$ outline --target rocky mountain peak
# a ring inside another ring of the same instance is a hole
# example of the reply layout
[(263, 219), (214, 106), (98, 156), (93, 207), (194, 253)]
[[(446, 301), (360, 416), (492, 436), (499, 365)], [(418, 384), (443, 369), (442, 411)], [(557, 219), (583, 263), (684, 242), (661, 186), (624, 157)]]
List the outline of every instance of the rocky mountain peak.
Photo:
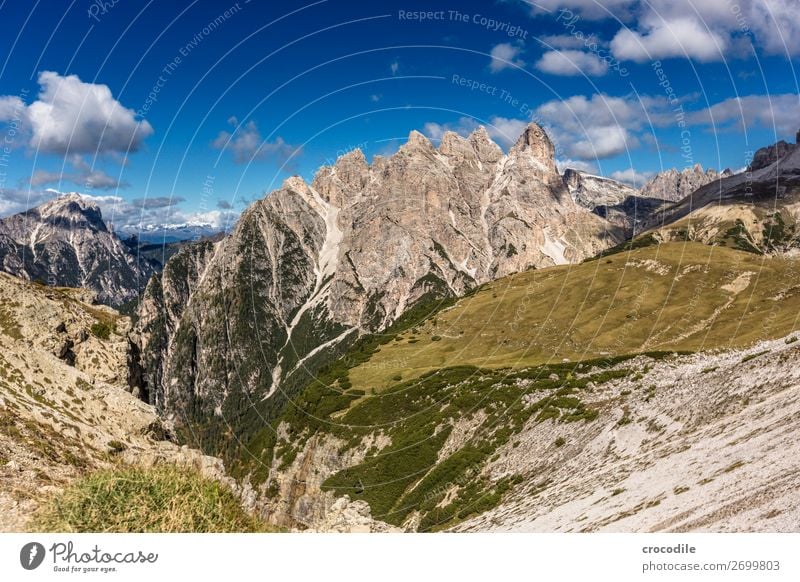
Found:
[(644, 197), (673, 202), (679, 201), (705, 185), (718, 180), (722, 175), (713, 169), (704, 170), (699, 163), (681, 170), (672, 169), (661, 172), (648, 181), (640, 190), (640, 195)]
[(558, 174), (555, 161), (555, 149), (553, 144), (549, 137), (543, 128), (535, 122), (531, 122), (525, 129), (509, 153), (509, 157), (513, 159), (521, 159), (528, 158), (535, 162), (544, 171), (550, 174)]
[(472, 148), (471, 143), (466, 139), (457, 133), (452, 131), (446, 131), (442, 137), (439, 147), (439, 151), (445, 155), (450, 156)]
[(95, 231), (107, 232), (108, 228), (103, 219), (101, 210), (97, 203), (76, 193), (69, 193), (56, 198), (28, 211), (28, 213), (34, 213), (41, 219), (46, 221), (52, 226), (59, 226), (69, 228), (89, 228)]
[(497, 163), (504, 155), (502, 150), (490, 137), (488, 132), (484, 126), (480, 126), (470, 134), (468, 139), (479, 158), (482, 163)]
[(407, 141), (400, 149), (401, 152), (409, 152), (422, 150), (428, 152), (434, 152), (435, 150), (434, 146), (426, 136), (417, 130), (412, 130), (409, 134)]
[(755, 153), (748, 168), (751, 172), (765, 168), (792, 153), (797, 148), (797, 144), (791, 144), (781, 140), (774, 144), (761, 148)]
[(151, 263), (134, 255), (107, 226), (97, 203), (81, 195), (73, 193), (64, 195), (24, 212), (0, 220), (0, 269), (15, 276), (63, 287), (83, 287), (95, 292), (99, 301), (118, 306), (137, 296), (155, 270)]
[[(494, 278), (532, 268), (580, 261), (620, 241), (618, 229), (571, 199), (556, 169), (552, 144), (540, 126), (531, 124), (508, 157), (481, 127), (466, 138), (446, 133), (438, 149), (422, 133), (412, 130), (406, 143), (392, 157), (375, 156), (370, 165), (360, 151), (352, 151), (318, 172), (310, 186), (295, 176), (244, 213), (231, 234), (214, 248), (176, 254), (145, 294), (140, 312), (142, 354), (153, 374), (146, 380), (156, 401), (175, 412), (196, 396), (203, 399), (203, 418), (246, 393), (271, 399), (332, 353), (364, 333), (384, 330), (410, 309), (461, 294)], [(229, 376), (229, 370), (219, 364), (232, 357), (248, 369), (248, 376)], [(195, 354), (196, 347), (224, 335), (230, 342)], [(263, 350), (251, 350), (255, 325)], [(241, 316), (226, 311), (226, 305), (239, 305)], [(158, 314), (170, 312), (167, 325), (161, 325)], [(185, 366), (188, 357), (197, 363), (194, 368)]]

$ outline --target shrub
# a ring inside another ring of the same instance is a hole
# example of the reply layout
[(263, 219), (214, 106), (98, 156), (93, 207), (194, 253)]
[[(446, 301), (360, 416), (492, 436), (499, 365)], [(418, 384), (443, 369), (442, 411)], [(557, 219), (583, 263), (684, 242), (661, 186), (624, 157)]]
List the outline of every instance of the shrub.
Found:
[(165, 466), (153, 469), (125, 467), (95, 473), (75, 481), (61, 493), (44, 500), (33, 519), (33, 530), (47, 532), (120, 532), (124, 533), (143, 532), (155, 533), (194, 532), (245, 532), (268, 531), (266, 525), (246, 514), (232, 492), (220, 483), (203, 477), (197, 472)]
[(562, 437), (557, 437), (554, 443), (556, 447), (560, 447), (564, 446), (566, 442), (564, 438)]
[(98, 321), (91, 326), (90, 330), (93, 335), (98, 338), (104, 340), (108, 340), (111, 334), (114, 330), (114, 326), (108, 322), (102, 321)]
[(431, 341), (436, 342), (436, 341), (440, 341), (442, 339), (441, 336), (437, 335), (433, 335), (431, 338)]

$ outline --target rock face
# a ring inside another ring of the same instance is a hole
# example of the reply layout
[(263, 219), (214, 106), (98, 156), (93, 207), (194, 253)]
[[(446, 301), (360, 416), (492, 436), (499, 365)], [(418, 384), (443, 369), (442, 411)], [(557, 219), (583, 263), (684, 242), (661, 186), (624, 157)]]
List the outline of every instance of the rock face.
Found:
[(642, 226), (665, 204), (664, 200), (649, 198), (641, 195), (639, 191), (628, 185), (609, 178), (597, 176), (571, 169), (567, 169), (563, 175), (564, 182), (575, 201), (624, 231), (628, 237), (638, 233)]
[(599, 206), (614, 206), (622, 203), (629, 197), (638, 195), (638, 190), (628, 185), (609, 178), (597, 176), (584, 172), (572, 169), (566, 169), (563, 175), (564, 183), (577, 203), (591, 210)]
[[(0, 484), (0, 531), (22, 531), (41, 497), (62, 487), (88, 471), (112, 467), (116, 461), (147, 466), (168, 463), (195, 468), (206, 476), (234, 484), (226, 475), (221, 461), (169, 441), (171, 428), (156, 415), (154, 408), (128, 394), (125, 384), (127, 342), (130, 320), (108, 307), (87, 304), (82, 300), (86, 294), (77, 290), (44, 288), (0, 272)], [(109, 324), (114, 330), (106, 339), (97, 337), (89, 331), (98, 322)]]
[(704, 170), (699, 163), (694, 166), (680, 171), (672, 169), (660, 173), (645, 184), (640, 191), (640, 195), (647, 198), (652, 198), (670, 202), (677, 202), (685, 198), (701, 187), (717, 180), (731, 175), (730, 169), (720, 173), (713, 169)]
[[(153, 278), (142, 301), (139, 328), (147, 394), (160, 409), (188, 419), (212, 418), (223, 425), (233, 414), (242, 422), (263, 424), (271, 406), (308, 380), (311, 372), (363, 333), (383, 330), (411, 308), (462, 293), (488, 280), (525, 269), (580, 261), (620, 241), (622, 232), (574, 201), (556, 168), (551, 141), (538, 125), (531, 124), (506, 156), (481, 127), (467, 138), (447, 132), (438, 149), (416, 131), (394, 156), (367, 161), (359, 149), (340, 157), (334, 166), (321, 168), (310, 185), (296, 177), (245, 211), (232, 233), (222, 241), (183, 248), (169, 261), (160, 277)], [(256, 418), (242, 420), (253, 407), (261, 407)]]
[(771, 165), (790, 154), (797, 148), (797, 144), (790, 144), (782, 140), (774, 144), (757, 150), (748, 168), (751, 172), (765, 168)]
[(150, 262), (138, 260), (107, 227), (96, 204), (77, 194), (68, 194), (22, 213), (0, 220), (0, 269), (15, 276), (59, 287), (81, 287), (93, 291), (100, 302), (117, 306), (134, 299), (144, 287), (154, 270)]

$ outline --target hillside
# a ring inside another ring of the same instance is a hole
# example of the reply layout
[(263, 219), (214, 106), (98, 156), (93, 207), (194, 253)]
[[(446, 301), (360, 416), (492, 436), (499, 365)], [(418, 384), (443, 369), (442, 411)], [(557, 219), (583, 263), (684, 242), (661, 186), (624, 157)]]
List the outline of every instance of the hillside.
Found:
[[(527, 499), (547, 489), (550, 477), (529, 455), (533, 450), (552, 455), (569, 445), (592, 451), (596, 435), (616, 435), (617, 428), (632, 424), (638, 431), (660, 433), (659, 422), (679, 413), (699, 418), (715, 415), (743, 431), (744, 421), (738, 410), (715, 410), (717, 403), (752, 395), (762, 383), (749, 373), (762, 352), (787, 351), (773, 361), (776, 395), (770, 410), (794, 404), (796, 379), (787, 359), (797, 358), (792, 333), (800, 324), (800, 266), (794, 259), (761, 257), (743, 252), (691, 243), (644, 248), (577, 265), (525, 271), (487, 284), (462, 299), (444, 302), (428, 317), (420, 310), (380, 335), (363, 337), (342, 360), (323, 369), (315, 381), (287, 405), (275, 428), (262, 428), (240, 453), (233, 474), (248, 477), (261, 493), (261, 504), (276, 524), (313, 526), (325, 517), (328, 506), (341, 496), (369, 503), (374, 518), (408, 529), (423, 530), (470, 526), (479, 515), (497, 516), (496, 528), (514, 527), (514, 516), (535, 515), (535, 509), (500, 511), (506, 501)], [(565, 480), (562, 504), (573, 486), (560, 462), (546, 467)], [(685, 458), (675, 457), (671, 469), (681, 475)], [(734, 527), (723, 515), (714, 522), (713, 528)], [(707, 392), (697, 393), (700, 378), (713, 383)], [(673, 427), (691, 427), (685, 419), (676, 419)], [(742, 382), (728, 383), (730, 373), (738, 374)], [(574, 529), (580, 515), (563, 522)], [(625, 466), (627, 476), (637, 472), (634, 464)], [(755, 471), (750, 482), (763, 486)]]
[(650, 244), (658, 242), (687, 240), (735, 248), (757, 254), (795, 253), (800, 239), (797, 223), (800, 216), (800, 150), (792, 144), (779, 144), (757, 150), (752, 166), (746, 172), (722, 178), (698, 189), (688, 196), (649, 221), (636, 244)]
[(0, 273), (0, 484), (0, 531), (24, 530), (38, 506), (79, 479), (101, 470), (112, 470), (132, 463), (145, 468), (164, 464), (185, 467), (232, 485), (225, 475), (221, 461), (176, 444), (169, 424), (158, 417), (153, 408), (130, 394), (127, 384), (128, 333), (131, 321), (110, 308), (85, 302), (92, 294), (86, 291), (37, 285)]
[(430, 370), (457, 364), (497, 368), (575, 361), (648, 351), (696, 351), (744, 346), (760, 339), (783, 336), (796, 328), (800, 302), (800, 266), (793, 260), (781, 258), (768, 259), (728, 249), (688, 243), (654, 246), (614, 255), (577, 265), (527, 271), (485, 285), (475, 295), (438, 314), (435, 318), (398, 336), (364, 364), (349, 371), (351, 381), (356, 388), (384, 387), (401, 367), (406, 379)]
[[(275, 418), (289, 398), (306, 385), (316, 369), (340, 357), (360, 335), (382, 331), (419, 305), (459, 296), (485, 282), (523, 269), (579, 262), (621, 241), (621, 230), (573, 201), (556, 167), (554, 146), (542, 128), (531, 122), (507, 153), (491, 140), (485, 128), (478, 128), (467, 138), (448, 131), (437, 147), (415, 130), (397, 152), (388, 157), (376, 156), (370, 164), (359, 149), (339, 157), (334, 165), (322, 167), (310, 184), (297, 177), (288, 178), (281, 188), (249, 206), (229, 235), (218, 241), (203, 241), (183, 248), (168, 261), (162, 273), (151, 280), (141, 301), (136, 337), (144, 372), (140, 388), (162, 412), (180, 419), (206, 451), (218, 453), (232, 445), (228, 431), (249, 439), (249, 427), (260, 418)], [(222, 419), (235, 419), (232, 428)]]

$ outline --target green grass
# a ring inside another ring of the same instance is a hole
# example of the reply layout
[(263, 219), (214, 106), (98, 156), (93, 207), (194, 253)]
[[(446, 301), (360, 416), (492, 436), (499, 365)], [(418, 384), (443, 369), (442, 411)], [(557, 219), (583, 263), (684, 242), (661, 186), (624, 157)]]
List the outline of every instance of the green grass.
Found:
[(270, 531), (269, 527), (245, 513), (234, 494), (220, 483), (202, 477), (194, 472), (167, 466), (153, 469), (133, 468), (119, 468), (92, 474), (75, 481), (60, 494), (44, 500), (34, 517), (31, 528), (37, 531), (78, 533), (91, 532), (146, 532), (151, 533), (198, 532), (249, 532)]
[[(483, 368), (519, 368), (556, 362), (592, 359), (608, 354), (629, 354), (647, 351), (693, 352), (707, 349), (745, 347), (757, 341), (785, 336), (797, 327), (800, 310), (800, 294), (790, 291), (800, 284), (800, 269), (796, 269), (796, 261), (692, 243), (673, 243), (641, 248), (615, 255), (613, 262), (598, 261), (519, 273), (491, 283), (437, 315), (436, 328), (430, 321), (417, 324), (417, 335), (407, 331), (348, 373), (354, 388), (381, 390), (391, 385), (397, 372), (395, 362), (404, 362), (403, 379), (409, 379), (434, 370), (459, 365), (471, 365)], [(753, 272), (749, 285), (738, 294), (721, 289), (737, 277), (738, 273)], [(658, 267), (662, 274), (647, 268), (647, 262)], [(782, 293), (786, 296), (779, 303), (771, 299)]]

